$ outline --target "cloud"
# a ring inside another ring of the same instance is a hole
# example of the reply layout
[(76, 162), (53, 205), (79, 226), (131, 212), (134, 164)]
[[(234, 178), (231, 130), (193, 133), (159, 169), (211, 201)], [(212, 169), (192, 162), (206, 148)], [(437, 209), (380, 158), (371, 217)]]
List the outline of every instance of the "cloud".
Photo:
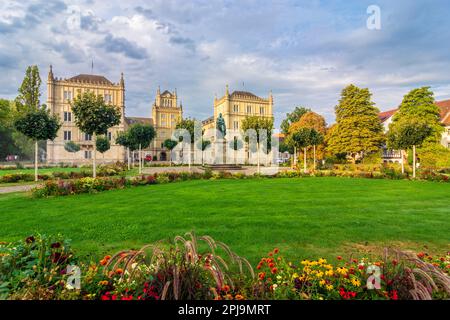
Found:
[(140, 47), (136, 44), (127, 40), (126, 38), (119, 37), (115, 37), (109, 34), (107, 35), (99, 46), (103, 48), (105, 51), (110, 52), (121, 53), (127, 57), (134, 59), (140, 60), (148, 58), (145, 48)]

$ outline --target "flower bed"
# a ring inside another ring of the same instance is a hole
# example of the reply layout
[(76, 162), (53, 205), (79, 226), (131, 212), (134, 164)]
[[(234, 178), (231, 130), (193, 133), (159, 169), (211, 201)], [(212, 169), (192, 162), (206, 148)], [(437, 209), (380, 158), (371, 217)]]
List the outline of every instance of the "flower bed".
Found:
[[(273, 250), (253, 268), (246, 259), (236, 255), (226, 245), (207, 236), (199, 237), (188, 233), (186, 237), (176, 237), (172, 243), (158, 243), (146, 246), (139, 250), (122, 251), (112, 256), (108, 255), (99, 261), (84, 261), (77, 259), (70, 247), (70, 242), (61, 237), (32, 236), (23, 241), (12, 243), (0, 243), (0, 299), (39, 299), (44, 300), (59, 299), (110, 300), (189, 300), (193, 299), (212, 300), (245, 300), (260, 299), (283, 300), (291, 299), (326, 300), (394, 300), (450, 299), (450, 256), (432, 257), (423, 252), (416, 254), (386, 249), (384, 256), (374, 260), (364, 257), (345, 259), (339, 256), (333, 262), (324, 259), (290, 262), (281, 255), (278, 249)], [(71, 280), (73, 265), (77, 266), (81, 273), (79, 285)]]

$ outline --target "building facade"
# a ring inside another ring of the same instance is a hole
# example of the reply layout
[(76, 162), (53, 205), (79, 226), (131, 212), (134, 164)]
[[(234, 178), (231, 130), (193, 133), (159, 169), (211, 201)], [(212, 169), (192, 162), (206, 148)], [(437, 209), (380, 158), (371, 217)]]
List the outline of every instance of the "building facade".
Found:
[(215, 135), (216, 121), (220, 114), (221, 114), (224, 119), (227, 131), (226, 139), (230, 141), (234, 139), (234, 136), (237, 136), (241, 129), (242, 121), (249, 116), (256, 116), (269, 119), (273, 119), (273, 97), (271, 92), (267, 98), (263, 98), (249, 92), (243, 91), (235, 91), (230, 94), (228, 84), (225, 90), (225, 95), (219, 99), (215, 96), (214, 101), (214, 112), (213, 117), (204, 120), (202, 124), (205, 132), (206, 139), (214, 141)]
[[(93, 137), (81, 131), (75, 124), (75, 118), (71, 108), (71, 104), (76, 97), (86, 92), (92, 92), (103, 97), (106, 103), (115, 106), (120, 110), (121, 116), (121, 120), (120, 124), (109, 129), (106, 136), (110, 140), (111, 148), (103, 154), (98, 153), (97, 158), (99, 162), (108, 162), (123, 161), (125, 157), (125, 152), (124, 148), (114, 142), (118, 132), (125, 130), (125, 86), (123, 73), (118, 83), (114, 83), (103, 76), (95, 75), (81, 74), (68, 79), (56, 78), (53, 73), (52, 67), (50, 66), (47, 82), (47, 106), (51, 112), (59, 117), (62, 125), (55, 140), (47, 142), (47, 163), (77, 163), (90, 162), (93, 156)], [(80, 152), (70, 152), (66, 150), (65, 146), (68, 141), (72, 141), (81, 146)]]
[(181, 102), (178, 105), (178, 99), (176, 90), (172, 92), (165, 90), (162, 94), (159, 87), (152, 107), (152, 121), (157, 134), (152, 144), (152, 148), (149, 150), (154, 160), (163, 161), (167, 161), (169, 156), (169, 151), (164, 146), (164, 141), (171, 138), (178, 122), (182, 119), (183, 113), (183, 108)]
[[(442, 134), (441, 144), (445, 147), (450, 149), (450, 100), (441, 101), (435, 103), (439, 108), (440, 112), (440, 116), (441, 122), (444, 128), (444, 132)], [(385, 149), (383, 152), (383, 162), (401, 163), (402, 157), (400, 151), (394, 150)], [(379, 117), (383, 125), (384, 131), (388, 133), (389, 126), (392, 122), (393, 117), (398, 109), (394, 109), (392, 110), (386, 111), (379, 114)]]

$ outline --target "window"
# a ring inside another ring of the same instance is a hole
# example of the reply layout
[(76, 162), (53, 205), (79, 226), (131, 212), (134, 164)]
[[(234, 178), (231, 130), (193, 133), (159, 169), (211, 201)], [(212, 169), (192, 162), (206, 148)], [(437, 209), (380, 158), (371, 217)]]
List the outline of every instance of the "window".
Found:
[(70, 91), (64, 91), (63, 96), (64, 96), (64, 100), (67, 101), (71, 101), (72, 99), (72, 92)]
[(252, 111), (252, 109), (250, 105), (248, 105), (247, 108), (247, 113), (251, 113)]
[(85, 150), (84, 155), (85, 159), (91, 159), (92, 157), (92, 151), (88, 150)]
[(239, 128), (239, 122), (238, 121), (234, 121), (233, 124), (233, 128), (234, 130), (238, 130)]
[(105, 93), (104, 98), (105, 103), (109, 103), (108, 104), (112, 103), (112, 95), (110, 94), (106, 94)]
[(64, 121), (67, 122), (71, 122), (72, 120), (72, 116), (71, 118), (72, 113), (70, 112), (64, 112)]
[(112, 139), (112, 132), (108, 132), (107, 135), (108, 140), (111, 141)]
[(264, 107), (260, 107), (260, 114), (264, 114), (265, 113), (264, 110), (265, 112)]
[(64, 140), (66, 141), (70, 141), (72, 139), (71, 136), (71, 131), (64, 131)]
[(91, 141), (92, 140), (92, 136), (89, 134), (85, 133), (84, 136), (84, 140), (87, 141)]
[(239, 112), (239, 105), (234, 105), (233, 107), (233, 111), (237, 113)]

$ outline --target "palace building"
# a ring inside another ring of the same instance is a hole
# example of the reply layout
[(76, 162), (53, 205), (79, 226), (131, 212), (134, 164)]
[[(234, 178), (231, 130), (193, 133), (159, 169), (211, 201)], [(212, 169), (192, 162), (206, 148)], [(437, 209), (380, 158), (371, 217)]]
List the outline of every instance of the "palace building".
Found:
[(181, 102), (178, 104), (177, 91), (170, 92), (166, 90), (161, 94), (159, 86), (157, 92), (152, 108), (152, 115), (153, 125), (157, 133), (155, 140), (153, 142), (153, 147), (150, 151), (154, 159), (162, 161), (168, 160), (168, 152), (163, 144), (165, 140), (170, 139), (175, 129), (178, 122), (182, 119), (183, 109)]
[[(71, 109), (71, 104), (77, 96), (86, 92), (92, 92), (103, 97), (106, 103), (116, 106), (121, 111), (121, 123), (117, 126), (113, 127), (108, 130), (107, 137), (111, 142), (111, 148), (103, 154), (98, 154), (97, 157), (100, 162), (104, 162), (123, 161), (125, 154), (124, 148), (115, 143), (115, 138), (120, 131), (124, 131), (125, 127), (125, 86), (123, 73), (118, 83), (114, 83), (103, 76), (96, 75), (82, 74), (66, 79), (58, 78), (54, 77), (52, 67), (50, 66), (47, 82), (47, 106), (51, 113), (59, 116), (62, 125), (55, 140), (47, 142), (47, 162), (51, 163), (68, 162), (74, 162), (78, 163), (87, 162), (93, 157), (93, 137), (83, 132), (76, 126), (74, 116)], [(72, 141), (81, 146), (81, 150), (77, 152), (70, 152), (65, 149), (65, 143)]]
[(203, 130), (205, 131), (206, 139), (214, 140), (214, 131), (216, 127), (216, 121), (221, 113), (224, 119), (227, 130), (227, 134), (226, 138), (231, 141), (234, 137), (230, 137), (229, 135), (236, 135), (241, 129), (242, 120), (249, 116), (254, 116), (263, 117), (269, 119), (273, 119), (273, 97), (270, 91), (268, 98), (263, 98), (249, 92), (243, 91), (235, 91), (230, 94), (228, 85), (226, 85), (225, 95), (219, 99), (215, 96), (214, 100), (214, 115), (211, 117), (203, 121)]

